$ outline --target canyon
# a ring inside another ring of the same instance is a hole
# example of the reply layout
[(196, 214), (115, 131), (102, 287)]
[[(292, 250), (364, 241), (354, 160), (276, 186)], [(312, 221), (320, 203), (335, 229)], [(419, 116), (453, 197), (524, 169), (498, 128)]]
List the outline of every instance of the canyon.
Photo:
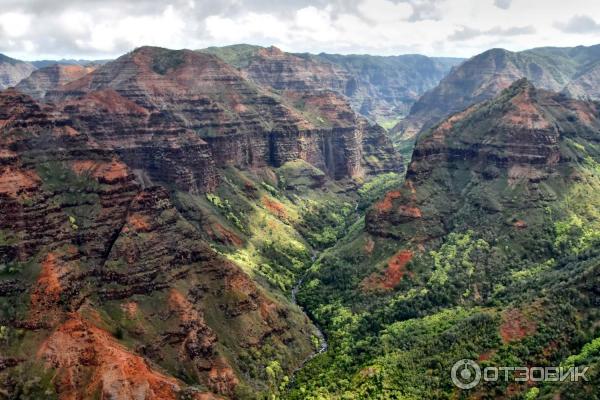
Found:
[(458, 398), (555, 399), (586, 398), (596, 387), (582, 382), (535, 385), (490, 383), (466, 393), (453, 386), (447, 374), (456, 360), (469, 357), (485, 365), (590, 364), (593, 383), (598, 377), (597, 349), (600, 248), (600, 107), (596, 97), (597, 47), (534, 49), (517, 53), (495, 48), (467, 60), (410, 55), (394, 57), (287, 53), (275, 47), (238, 45), (196, 50), (173, 50), (145, 45), (108, 62), (40, 63), (0, 92), (0, 397), (68, 399), (111, 398), (223, 400), (227, 399)]

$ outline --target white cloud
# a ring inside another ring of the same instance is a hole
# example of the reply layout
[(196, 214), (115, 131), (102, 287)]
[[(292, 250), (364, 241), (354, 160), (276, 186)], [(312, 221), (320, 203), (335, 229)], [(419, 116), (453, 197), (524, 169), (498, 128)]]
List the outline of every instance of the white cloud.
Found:
[(600, 32), (600, 23), (596, 22), (594, 19), (589, 16), (585, 15), (576, 15), (565, 22), (558, 22), (554, 25), (562, 31), (568, 33), (584, 34), (591, 33), (596, 33)]
[(515, 50), (540, 46), (560, 46), (589, 45), (598, 43), (599, 22), (592, 17), (600, 14), (600, 3), (587, 0), (414, 0), (284, 0), (274, 3), (270, 0), (170, 0), (166, 3), (149, 0), (134, 0), (127, 2), (116, 0), (2, 0), (4, 6), (0, 12), (0, 51), (16, 58), (32, 59), (44, 57), (113, 57), (142, 45), (155, 45), (173, 48), (195, 48), (244, 42), (265, 45), (273, 44), (290, 51), (390, 54), (413, 53), (450, 56), (471, 56), (492, 47), (502, 47)]
[(407, 3), (396, 3), (386, 0), (364, 0), (359, 4), (358, 9), (365, 18), (376, 23), (383, 23), (395, 21), (398, 22), (408, 19), (413, 13), (413, 7)]
[(3, 31), (8, 37), (15, 38), (21, 37), (25, 35), (30, 28), (31, 24), (32, 16), (23, 13), (17, 12), (7, 12), (0, 15), (0, 25)]
[(261, 42), (265, 39), (275, 40), (287, 37), (289, 28), (284, 22), (269, 14), (249, 13), (238, 18), (231, 18), (223, 16), (211, 16), (206, 19), (205, 23), (207, 32), (215, 42), (227, 44), (245, 42), (249, 42), (248, 38), (259, 38)]
[(484, 30), (473, 29), (468, 27), (463, 26), (448, 37), (448, 40), (453, 41), (461, 41), (470, 40), (481, 36), (498, 37), (504, 37), (528, 35), (534, 34), (536, 31), (533, 26), (511, 27), (505, 28), (498, 26)]

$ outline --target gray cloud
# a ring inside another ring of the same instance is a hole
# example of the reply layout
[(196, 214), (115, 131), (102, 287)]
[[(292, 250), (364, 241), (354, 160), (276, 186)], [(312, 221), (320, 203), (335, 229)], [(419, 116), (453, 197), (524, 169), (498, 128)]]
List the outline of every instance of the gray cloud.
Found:
[(479, 30), (463, 26), (448, 37), (448, 40), (453, 41), (465, 41), (484, 36), (500, 37), (519, 36), (519, 35), (534, 34), (537, 30), (532, 26), (515, 27), (505, 28), (497, 26), (487, 30)]
[[(592, 44), (594, 36), (557, 35), (556, 28), (573, 33), (600, 32), (600, 24), (587, 15), (597, 15), (600, 11), (600, 4), (583, 0), (569, 0), (568, 7), (558, 0), (530, 0), (546, 7), (544, 16), (526, 15), (530, 8), (511, 0), (494, 0), (476, 1), (450, 0), (127, 0), (0, 0), (0, 52), (16, 58), (28, 59), (45, 58), (112, 58), (141, 45), (154, 45), (173, 48), (198, 48), (243, 42), (264, 45), (274, 44), (291, 51), (367, 52), (377, 54), (396, 54), (414, 52), (436, 55), (468, 56), (484, 50), (492, 43), (513, 49), (521, 49), (527, 46)], [(523, 43), (517, 35), (534, 34), (529, 42)], [(564, 16), (565, 7), (575, 16), (568, 21)], [(496, 26), (500, 20), (505, 27)], [(469, 40), (480, 37), (486, 40)], [(473, 21), (481, 28), (474, 28)]]
[(410, 16), (409, 21), (413, 22), (425, 20), (442, 20), (442, 13), (438, 6), (441, 1), (439, 0), (413, 0), (409, 2), (413, 8), (413, 14)]
[(590, 17), (585, 15), (575, 15), (566, 22), (559, 22), (555, 23), (555, 27), (562, 31), (566, 33), (571, 33), (584, 34), (589, 33), (600, 32), (600, 24)]
[(494, 0), (494, 5), (497, 7), (505, 10), (510, 8), (512, 1), (513, 0)]

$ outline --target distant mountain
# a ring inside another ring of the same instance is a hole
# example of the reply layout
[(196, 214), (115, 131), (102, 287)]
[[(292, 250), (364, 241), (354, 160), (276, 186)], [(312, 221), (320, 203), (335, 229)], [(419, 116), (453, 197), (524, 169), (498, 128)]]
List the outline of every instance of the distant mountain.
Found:
[(30, 76), (24, 79), (15, 86), (16, 89), (37, 99), (42, 99), (45, 95), (47, 91), (55, 89), (60, 86), (80, 78), (96, 69), (96, 66), (84, 66), (76, 64), (69, 65), (65, 64), (52, 64), (52, 65), (38, 69), (32, 72)]
[(32, 61), (31, 64), (38, 68), (43, 68), (57, 64), (62, 65), (90, 66), (95, 66), (102, 65), (112, 60), (107, 59), (97, 60), (74, 59), (62, 59), (58, 60), (42, 60)]
[(468, 60), (456, 68), (433, 89), (424, 94), (412, 107), (408, 116), (392, 130), (399, 142), (406, 142), (409, 148), (417, 133), (430, 127), (452, 113), (458, 112), (477, 102), (492, 98), (520, 78), (527, 78), (538, 87), (559, 92), (562, 91), (577, 98), (586, 99), (600, 99), (600, 74), (599, 70), (600, 54), (600, 45), (588, 47), (558, 48), (551, 47), (539, 48), (518, 52), (513, 52), (502, 49), (491, 49)]
[(218, 56), (227, 62), (242, 70), (247, 77), (262, 85), (268, 86), (276, 90), (306, 90), (325, 89), (334, 90), (348, 97), (351, 105), (354, 110), (374, 120), (384, 123), (397, 119), (407, 113), (413, 103), (427, 90), (435, 86), (453, 67), (463, 60), (456, 58), (431, 58), (419, 55), (388, 56), (318, 54), (320, 55), (286, 53), (274, 47), (265, 48), (248, 45), (236, 45), (222, 47), (213, 47), (201, 50)]
[(11, 58), (4, 55), (0, 54), (0, 90), (13, 86), (23, 79), (30, 75), (36, 68), (32, 64)]
[(439, 58), (420, 55), (380, 56), (364, 55), (343, 55), (322, 53), (316, 56), (308, 55), (300, 55), (320, 60), (330, 62), (341, 67), (351, 75), (353, 79), (345, 94), (349, 96), (353, 107), (364, 115), (371, 116), (375, 119), (381, 121), (398, 118), (407, 114), (414, 103), (424, 93), (438, 84), (442, 78), (448, 74), (453, 66), (460, 64), (464, 60), (459, 58)]

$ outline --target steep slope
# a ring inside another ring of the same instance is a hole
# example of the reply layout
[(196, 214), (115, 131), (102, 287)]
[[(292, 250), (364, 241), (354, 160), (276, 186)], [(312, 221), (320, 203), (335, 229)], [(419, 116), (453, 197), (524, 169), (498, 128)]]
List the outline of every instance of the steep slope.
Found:
[(464, 60), (457, 58), (440, 58), (417, 55), (383, 56), (357, 55), (342, 55), (322, 53), (316, 56), (310, 56), (315, 59), (330, 62), (344, 69), (352, 78), (348, 84), (345, 93), (350, 99), (351, 104), (355, 110), (379, 122), (388, 124), (408, 114), (411, 107), (419, 98), (426, 91), (435, 87), (450, 71), (452, 67), (458, 64)]
[(198, 192), (212, 191), (217, 183), (216, 167), (234, 166), (239, 168), (275, 166), (300, 158), (323, 170), (335, 179), (349, 178), (356, 179), (401, 168), (399, 160), (383, 130), (356, 116), (343, 100), (331, 92), (302, 93), (290, 99), (278, 97), (245, 80), (239, 72), (214, 56), (185, 50), (178, 51), (146, 47), (137, 50), (103, 66), (86, 76), (47, 94), (47, 99), (61, 103), (65, 111), (82, 123), (101, 144), (118, 149), (123, 160), (151, 181), (174, 183), (177, 187)]
[(14, 88), (37, 99), (42, 99), (48, 90), (53, 90), (60, 86), (78, 79), (95, 70), (96, 66), (65, 65), (61, 64), (56, 64), (38, 69), (32, 72), (29, 76), (18, 83)]
[(589, 365), (592, 376), (598, 376), (597, 340), (599, 248), (600, 240), (600, 108), (598, 103), (573, 100), (562, 94), (538, 90), (528, 80), (519, 80), (492, 100), (479, 103), (453, 115), (420, 136), (403, 186), (391, 191), (369, 209), (364, 222), (357, 223), (343, 240), (321, 257), (313, 267), (299, 298), (330, 337), (328, 353), (315, 359), (302, 371), (289, 397), (295, 399), (318, 399), (309, 392), (325, 397), (385, 398), (397, 396), (409, 398), (521, 398), (539, 393), (541, 398), (578, 398), (597, 393), (597, 381), (556, 384), (487, 382), (469, 391), (461, 391), (450, 381), (451, 366), (460, 359), (472, 359), (484, 366), (565, 365)]
[[(456, 68), (433, 89), (425, 94), (415, 103), (406, 119), (400, 122), (392, 131), (399, 141), (410, 148), (417, 133), (430, 127), (449, 115), (463, 110), (468, 106), (483, 100), (491, 99), (520, 78), (527, 78), (538, 87), (559, 92), (565, 88), (600, 59), (600, 45), (588, 47), (560, 48), (539, 48), (518, 52), (512, 52), (501, 49), (491, 49), (468, 60)], [(592, 81), (588, 82), (594, 75), (591, 71), (587, 78), (583, 77), (572, 89), (566, 89), (566, 92), (574, 95), (578, 98), (588, 98), (595, 99), (594, 91), (583, 92), (594, 85)]]
[[(479, 205), (508, 218), (511, 211), (518, 215), (529, 207), (538, 208), (536, 202), (543, 200), (535, 197), (533, 204), (525, 203), (523, 196), (536, 194), (529, 192), (532, 187), (544, 186), (559, 178), (567, 181), (573, 176), (578, 176), (579, 164), (587, 151), (591, 160), (597, 158), (598, 122), (596, 104), (570, 100), (566, 96), (534, 89), (528, 80), (519, 80), (494, 100), (471, 107), (462, 112), (453, 115), (420, 137), (407, 174), (406, 186), (416, 188), (421, 183), (443, 184), (443, 176), (437, 176), (438, 171), (447, 171), (453, 175), (447, 176), (448, 185), (443, 187), (444, 191), (435, 191), (448, 199), (440, 199), (435, 221), (426, 221), (426, 217), (420, 218), (423, 231), (418, 237), (423, 239), (436, 237), (435, 232), (453, 228), (454, 223), (448, 219), (459, 218), (457, 212), (462, 208), (466, 189), (479, 193), (479, 197), (471, 199), (479, 201)], [(390, 210), (396, 210), (396, 205), (436, 207), (435, 200), (424, 192), (421, 199), (417, 190), (416, 199), (405, 194), (392, 200)], [(396, 228), (403, 227), (401, 214), (392, 211), (392, 220), (385, 220)], [(381, 234), (396, 235), (391, 231), (386, 231), (385, 224), (368, 224), (373, 233), (380, 229)], [(513, 189), (527, 190), (519, 196), (519, 205), (513, 204), (506, 196), (514, 196)], [(579, 144), (587, 150), (582, 154), (572, 154), (573, 149)], [(502, 193), (496, 185), (504, 180), (506, 193)], [(376, 207), (370, 217), (377, 219)], [(414, 222), (408, 216), (406, 222)], [(533, 219), (534, 214), (525, 212)], [(462, 186), (453, 186), (454, 181)], [(429, 222), (433, 224), (430, 230)]]
[(289, 90), (293, 91), (327, 89), (339, 92), (344, 94), (348, 92), (348, 86), (351, 78), (346, 71), (331, 63), (325, 63), (284, 52), (276, 47), (258, 49), (247, 62), (247, 65), (242, 68), (243, 73), (254, 81), (266, 87), (271, 87), (276, 90)]
[(263, 366), (274, 361), (287, 373), (297, 368), (312, 351), (310, 324), (302, 313), (281, 296), (269, 294), (237, 266), (214, 251), (202, 238), (202, 232), (184, 219), (171, 202), (169, 192), (161, 187), (141, 188), (134, 175), (113, 150), (97, 144), (68, 117), (51, 106), (39, 104), (26, 95), (10, 90), (0, 93), (0, 124), (2, 147), (0, 177), (0, 319), (2, 327), (0, 382), (2, 392), (18, 397), (73, 399), (101, 397), (154, 399), (243, 397), (269, 390)]
[(262, 85), (276, 90), (293, 91), (326, 89), (335, 91), (346, 96), (354, 110), (376, 121), (387, 124), (406, 114), (413, 103), (427, 90), (434, 87), (448, 72), (452, 66), (459, 63), (462, 59), (430, 58), (418, 55), (412, 55), (381, 57), (365, 55), (307, 54), (293, 54), (284, 52), (274, 47), (264, 48), (246, 45), (233, 45), (235, 46), (216, 47), (200, 50), (216, 55), (238, 68), (249, 78)]
[(36, 68), (31, 64), (8, 57), (4, 55), (0, 54), (0, 90), (16, 85), (20, 81), (30, 75)]
[(593, 62), (582, 71), (577, 74), (564, 88), (563, 92), (573, 98), (597, 100), (600, 99), (600, 92), (598, 82), (600, 82), (600, 59), (599, 61)]
[[(342, 97), (331, 91), (297, 91), (281, 97), (254, 84), (218, 58), (204, 54), (143, 47), (75, 80), (48, 91), (41, 102), (13, 89), (0, 93), (0, 133), (2, 152), (0, 184), (0, 391), (16, 396), (72, 398), (139, 398), (257, 399), (280, 394), (292, 374), (320, 347), (318, 331), (291, 298), (292, 289), (309, 266), (315, 253), (334, 244), (357, 216), (356, 205), (397, 181), (403, 165), (383, 129), (356, 115)], [(370, 192), (360, 196), (356, 190), (366, 181)]]

